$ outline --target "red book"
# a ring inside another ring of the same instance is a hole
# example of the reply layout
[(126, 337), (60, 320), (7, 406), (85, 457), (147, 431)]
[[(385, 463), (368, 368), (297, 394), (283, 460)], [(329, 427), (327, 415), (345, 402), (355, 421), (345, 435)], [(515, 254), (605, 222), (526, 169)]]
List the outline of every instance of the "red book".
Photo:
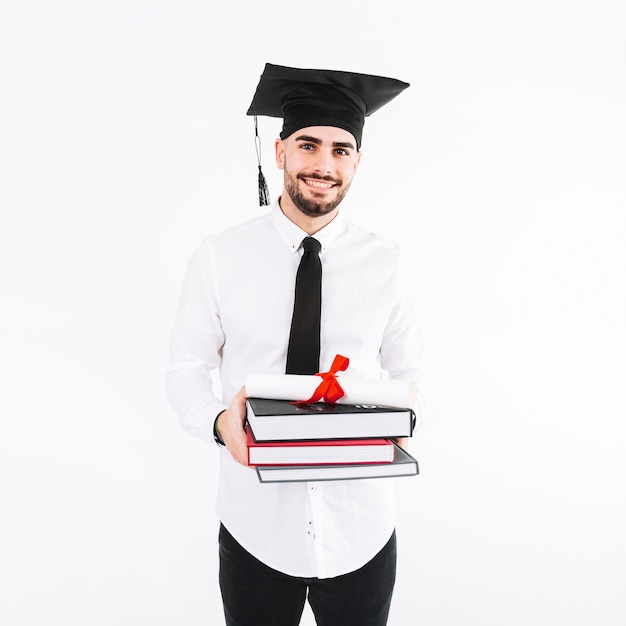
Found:
[(350, 439), (271, 442), (259, 442), (255, 440), (252, 430), (248, 425), (247, 435), (248, 453), (248, 461), (250, 465), (317, 465), (340, 464), (393, 463), (395, 447), (390, 439)]
[(397, 444), (393, 442), (395, 449), (395, 457), (393, 462), (374, 463), (312, 465), (261, 465), (255, 467), (260, 483), (295, 482), (322, 481), (387, 478), (419, 475), (419, 469), (417, 460)]

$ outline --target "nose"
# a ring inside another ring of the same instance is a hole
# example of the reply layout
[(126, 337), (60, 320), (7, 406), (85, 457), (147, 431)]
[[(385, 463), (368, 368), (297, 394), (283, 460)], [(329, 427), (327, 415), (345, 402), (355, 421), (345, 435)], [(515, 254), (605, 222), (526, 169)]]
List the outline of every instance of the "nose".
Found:
[(324, 149), (320, 149), (317, 153), (314, 165), (314, 171), (319, 173), (322, 175), (327, 175), (333, 171), (333, 163), (331, 151)]

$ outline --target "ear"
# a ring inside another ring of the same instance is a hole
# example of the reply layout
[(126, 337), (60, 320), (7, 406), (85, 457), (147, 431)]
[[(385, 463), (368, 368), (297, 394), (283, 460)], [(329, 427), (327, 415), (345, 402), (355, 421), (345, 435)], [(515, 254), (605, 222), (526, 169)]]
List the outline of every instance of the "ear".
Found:
[(279, 169), (284, 169), (285, 161), (285, 148), (283, 140), (278, 137), (275, 141), (275, 154), (276, 164)]

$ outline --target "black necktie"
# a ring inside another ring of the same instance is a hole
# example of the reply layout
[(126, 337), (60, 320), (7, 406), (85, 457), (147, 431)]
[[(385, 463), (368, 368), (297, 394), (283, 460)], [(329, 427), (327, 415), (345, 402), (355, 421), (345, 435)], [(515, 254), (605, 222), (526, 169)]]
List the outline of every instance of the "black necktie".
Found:
[(320, 332), (321, 304), (321, 277), (322, 271), (319, 256), (321, 245), (317, 240), (311, 237), (306, 237), (302, 243), (304, 250), (296, 276), (295, 297), (287, 358), (286, 374), (316, 374), (319, 370)]

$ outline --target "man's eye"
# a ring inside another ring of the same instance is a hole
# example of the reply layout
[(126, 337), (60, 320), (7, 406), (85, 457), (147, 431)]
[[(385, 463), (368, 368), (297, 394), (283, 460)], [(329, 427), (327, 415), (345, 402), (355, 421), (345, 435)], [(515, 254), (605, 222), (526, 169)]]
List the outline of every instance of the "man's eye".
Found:
[(349, 154), (347, 150), (342, 148), (338, 148), (334, 151), (341, 156), (348, 156), (348, 154)]
[(310, 150), (314, 149), (314, 148), (313, 144), (301, 144), (301, 148), (306, 150)]

